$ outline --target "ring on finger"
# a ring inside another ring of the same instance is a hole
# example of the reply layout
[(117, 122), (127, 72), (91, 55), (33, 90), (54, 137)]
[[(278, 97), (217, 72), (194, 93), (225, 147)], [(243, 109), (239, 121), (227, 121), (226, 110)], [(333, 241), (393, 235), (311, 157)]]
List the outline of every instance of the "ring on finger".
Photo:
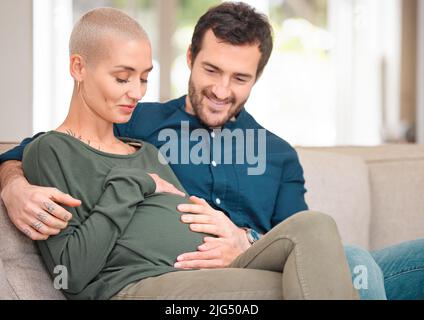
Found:
[(22, 230), (22, 231), (26, 236), (31, 237), (31, 231), (27, 228), (23, 229)]
[(46, 213), (42, 212), (43, 213), (38, 213), (37, 216), (38, 220), (42, 222), (43, 223), (45, 223), (47, 221), (48, 217), (48, 215)]
[(54, 209), (55, 211), (55, 206), (50, 203), (46, 202), (43, 203), (49, 213), (53, 213)]
[(39, 230), (43, 227), (43, 223), (39, 221), (37, 221), (33, 223), (32, 222), (31, 227), (38, 231), (41, 231)]

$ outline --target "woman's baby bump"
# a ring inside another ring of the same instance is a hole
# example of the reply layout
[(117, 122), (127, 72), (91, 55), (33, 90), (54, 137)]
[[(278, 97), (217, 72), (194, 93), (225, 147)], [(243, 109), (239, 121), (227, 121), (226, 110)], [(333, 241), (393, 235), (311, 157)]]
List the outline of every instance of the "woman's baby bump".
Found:
[(196, 251), (198, 246), (202, 243), (206, 234), (194, 232), (189, 229), (189, 225), (181, 222), (181, 213), (177, 209), (178, 205), (184, 203), (190, 203), (189, 199), (176, 195), (168, 193), (157, 193), (146, 198), (139, 206), (131, 222), (118, 242), (153, 262), (160, 264), (172, 265), (176, 262), (176, 257), (182, 253)]

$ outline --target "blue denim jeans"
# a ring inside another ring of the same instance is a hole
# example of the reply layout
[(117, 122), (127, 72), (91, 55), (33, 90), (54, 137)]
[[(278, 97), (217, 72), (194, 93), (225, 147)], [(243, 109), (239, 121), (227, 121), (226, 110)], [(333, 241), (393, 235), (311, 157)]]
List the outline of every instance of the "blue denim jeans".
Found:
[(352, 280), (354, 285), (358, 290), (361, 300), (409, 300), (424, 299), (424, 238), (391, 246), (383, 249), (371, 252), (356, 246), (345, 246), (345, 252), (352, 275)]

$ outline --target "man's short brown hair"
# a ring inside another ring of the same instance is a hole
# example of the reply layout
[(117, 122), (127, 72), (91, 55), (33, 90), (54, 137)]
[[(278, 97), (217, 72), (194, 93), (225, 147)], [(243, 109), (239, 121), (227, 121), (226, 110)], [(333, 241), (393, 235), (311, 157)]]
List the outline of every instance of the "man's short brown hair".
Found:
[(193, 35), (191, 45), (191, 55), (193, 63), (201, 49), (204, 36), (207, 31), (211, 29), (216, 37), (224, 42), (234, 45), (251, 45), (258, 44), (261, 54), (261, 58), (258, 65), (256, 76), (258, 78), (267, 64), (273, 48), (272, 29), (267, 17), (263, 14), (258, 13), (254, 8), (242, 2), (225, 2), (217, 6), (210, 8), (199, 20), (196, 25)]

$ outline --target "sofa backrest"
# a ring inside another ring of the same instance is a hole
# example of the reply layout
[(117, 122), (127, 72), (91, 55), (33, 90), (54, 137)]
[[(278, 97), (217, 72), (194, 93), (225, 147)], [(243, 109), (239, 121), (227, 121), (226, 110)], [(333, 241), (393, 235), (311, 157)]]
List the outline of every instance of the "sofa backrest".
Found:
[(370, 249), (378, 249), (402, 242), (424, 237), (424, 145), (412, 144), (392, 144), (372, 147), (348, 147), (308, 148), (309, 150), (329, 153), (335, 156), (350, 156), (361, 160), (367, 166), (368, 170), (371, 200), (370, 206), (371, 210), (370, 231)]
[(0, 154), (1, 154), (10, 149), (14, 147), (15, 146), (17, 145), (13, 143), (4, 143), (0, 142)]

